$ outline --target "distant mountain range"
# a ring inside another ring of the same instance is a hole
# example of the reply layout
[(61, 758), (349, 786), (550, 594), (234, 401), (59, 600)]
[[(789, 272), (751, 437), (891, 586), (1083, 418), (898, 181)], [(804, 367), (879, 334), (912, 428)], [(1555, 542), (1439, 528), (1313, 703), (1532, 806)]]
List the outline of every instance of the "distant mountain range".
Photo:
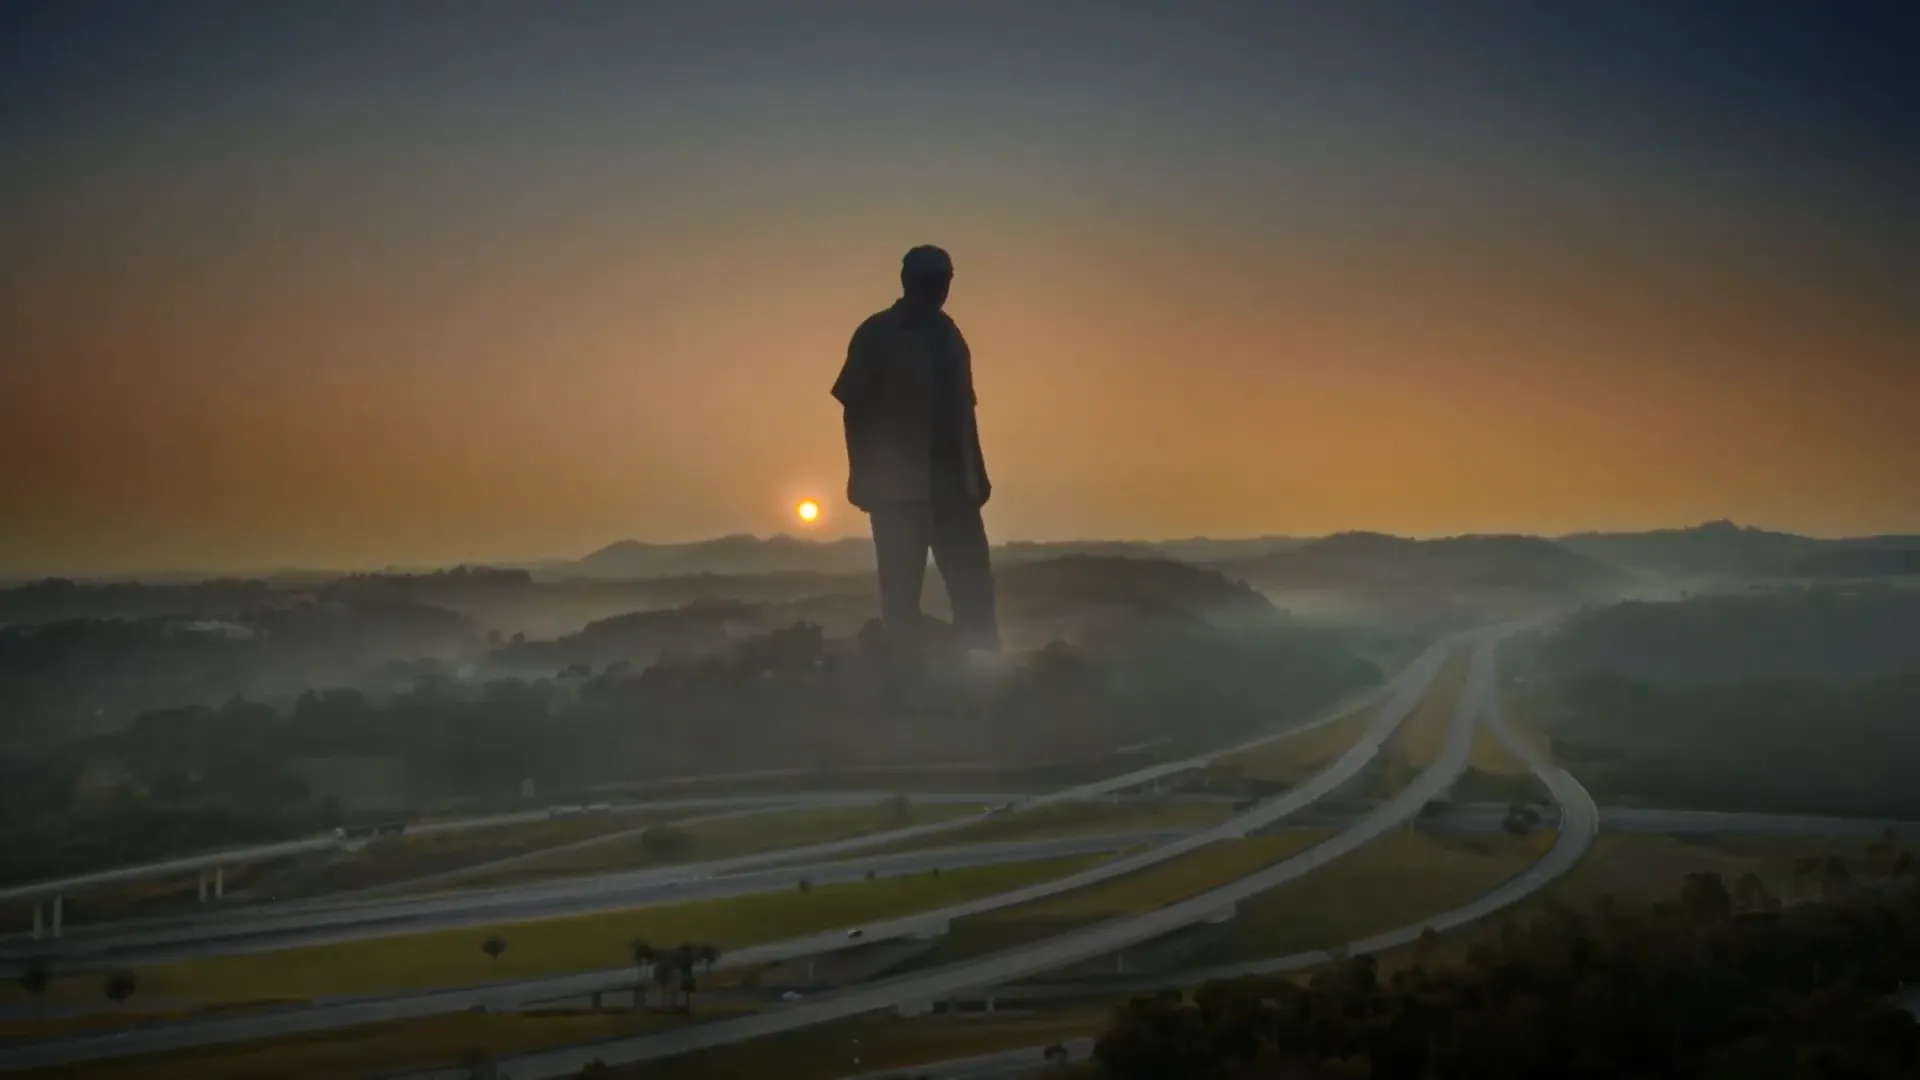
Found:
[[(1107, 541), (1013, 542), (995, 547), (995, 562), (1010, 564), (1077, 555), (1167, 558), (1219, 568), (1273, 585), (1445, 580), (1456, 584), (1527, 588), (1595, 585), (1619, 578), (1621, 571), (1674, 576), (1853, 577), (1920, 574), (1920, 536), (1891, 535), (1827, 540), (1718, 521), (1687, 528), (1615, 533), (1589, 532), (1557, 537), (1522, 535), (1473, 535), (1419, 541), (1373, 532), (1346, 532), (1316, 539), (1274, 536), (1226, 540), (1201, 537), (1166, 541)], [(547, 563), (532, 569), (541, 578), (636, 579), (684, 576), (867, 572), (874, 565), (871, 541), (861, 537), (819, 541), (786, 535), (762, 538), (741, 534), (679, 545), (621, 541), (575, 561)]]
[[(1235, 539), (1016, 541), (995, 547), (995, 562), (1004, 565), (1073, 556), (1166, 558), (1268, 581), (1371, 582), (1418, 579), (1527, 586), (1602, 582), (1619, 571), (1671, 577), (1721, 576), (1835, 578), (1920, 575), (1920, 535), (1893, 535), (1824, 539), (1715, 521), (1693, 527), (1636, 532), (1586, 532), (1562, 536), (1486, 535), (1417, 540), (1370, 532), (1346, 532), (1316, 539), (1275, 536)], [(829, 540), (738, 534), (689, 543), (620, 541), (580, 558), (495, 565), (494, 570), (524, 572), (536, 581), (634, 581), (707, 575), (846, 574), (871, 572), (874, 557), (870, 540), (860, 537)], [(479, 575), (463, 583), (442, 573), (349, 575), (291, 571), (249, 579), (216, 575), (170, 575), (163, 579), (43, 579), (0, 588), (0, 623), (44, 617), (43, 608), (95, 615), (230, 610), (243, 605), (227, 593), (320, 589), (336, 579), (419, 577), (436, 584), (482, 585)]]
[(1418, 541), (1369, 531), (1337, 534), (1287, 549), (1229, 561), (1221, 566), (1262, 585), (1275, 588), (1423, 587), (1538, 589), (1560, 590), (1608, 583), (1621, 577), (1620, 569), (1539, 537), (1519, 535), (1475, 535)]
[(1721, 520), (1689, 528), (1617, 533), (1588, 532), (1560, 537), (1556, 541), (1565, 548), (1625, 568), (1659, 574), (1806, 577), (1846, 577), (1920, 573), (1920, 535), (1894, 535), (1825, 539), (1748, 527)]
[[(782, 573), (851, 573), (871, 570), (875, 557), (870, 539), (860, 537), (817, 541), (782, 534), (766, 538), (737, 534), (704, 541), (678, 544), (656, 544), (626, 539), (570, 563), (546, 564), (532, 568), (540, 576), (626, 580), (711, 574), (728, 576)], [(1289, 538), (1265, 537), (1234, 540), (1190, 539), (1161, 542), (1113, 541), (1012, 542), (995, 547), (996, 563), (1018, 563), (1071, 556), (1114, 556), (1144, 558), (1169, 558), (1188, 563), (1212, 563), (1299, 546), (1306, 541)]]

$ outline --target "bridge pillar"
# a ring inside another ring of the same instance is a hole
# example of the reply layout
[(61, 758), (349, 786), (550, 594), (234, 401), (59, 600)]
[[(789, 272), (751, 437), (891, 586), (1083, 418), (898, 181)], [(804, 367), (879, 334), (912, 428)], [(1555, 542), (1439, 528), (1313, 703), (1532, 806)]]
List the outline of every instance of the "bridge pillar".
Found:
[(198, 902), (203, 903), (207, 902), (209, 889), (207, 874), (204, 868), (198, 871)]
[(56, 939), (60, 938), (62, 934), (63, 918), (63, 895), (55, 894), (52, 903), (51, 926), (51, 936)]
[(214, 896), (216, 900), (224, 897), (224, 867), (220, 865), (216, 865), (214, 869)]
[(44, 933), (43, 922), (44, 916), (43, 905), (35, 903), (33, 911), (33, 920), (31, 938), (36, 941), (41, 940)]

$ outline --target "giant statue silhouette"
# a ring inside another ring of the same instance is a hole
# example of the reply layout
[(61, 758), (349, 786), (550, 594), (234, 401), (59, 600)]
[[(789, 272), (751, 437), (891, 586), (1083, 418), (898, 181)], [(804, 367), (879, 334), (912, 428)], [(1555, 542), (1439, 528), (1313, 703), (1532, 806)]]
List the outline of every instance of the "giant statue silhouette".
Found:
[(869, 516), (876, 553), (883, 622), (890, 632), (914, 634), (924, 625), (920, 605), (929, 550), (946, 586), (959, 639), (970, 649), (998, 651), (999, 641), (994, 584), (982, 510), (991, 493), (977, 429), (970, 349), (956, 324), (943, 310), (954, 275), (950, 256), (939, 247), (920, 246), (906, 253), (901, 268), (902, 295), (893, 305), (863, 321), (854, 334), (832, 394), (842, 405), (849, 464), (848, 500)]

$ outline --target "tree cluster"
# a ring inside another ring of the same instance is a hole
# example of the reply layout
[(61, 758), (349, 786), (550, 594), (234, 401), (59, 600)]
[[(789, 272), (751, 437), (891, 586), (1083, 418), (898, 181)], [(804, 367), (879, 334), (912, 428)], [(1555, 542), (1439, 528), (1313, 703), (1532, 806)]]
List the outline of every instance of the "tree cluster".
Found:
[(1177, 994), (1137, 999), (1120, 1009), (1095, 1050), (1101, 1074), (1111, 1080), (1266, 1080), (1285, 1077), (1384, 1080), (1610, 1080), (1625, 1077), (1719, 1080), (1894, 1080), (1920, 1075), (1920, 1029), (1892, 995), (1920, 977), (1920, 897), (1912, 858), (1886, 839), (1872, 846), (1857, 867), (1840, 858), (1812, 860), (1796, 873), (1796, 897), (1777, 898), (1750, 874), (1729, 887), (1716, 873), (1693, 874), (1672, 901), (1631, 908), (1606, 897), (1585, 911), (1553, 903), (1533, 919), (1506, 921), (1496, 936), (1474, 943), (1459, 962), (1440, 963), (1432, 934), (1423, 939), (1410, 964), (1387, 975), (1374, 957), (1351, 957), (1301, 983), (1285, 978), (1252, 978), (1204, 985), (1187, 1001)]
[(638, 970), (634, 991), (635, 1008), (645, 1008), (649, 983), (659, 991), (664, 1008), (691, 1014), (693, 994), (697, 991), (696, 967), (710, 973), (722, 954), (719, 947), (710, 943), (687, 942), (661, 949), (642, 937), (629, 943), (628, 957)]
[(1540, 643), (1536, 660), (1539, 673), (1552, 678), (1604, 678), (1646, 683), (1682, 685), (1780, 679), (1859, 681), (1920, 672), (1920, 591), (1883, 585), (1856, 584), (1769, 588), (1745, 592), (1693, 596), (1678, 601), (1621, 603), (1584, 609)]

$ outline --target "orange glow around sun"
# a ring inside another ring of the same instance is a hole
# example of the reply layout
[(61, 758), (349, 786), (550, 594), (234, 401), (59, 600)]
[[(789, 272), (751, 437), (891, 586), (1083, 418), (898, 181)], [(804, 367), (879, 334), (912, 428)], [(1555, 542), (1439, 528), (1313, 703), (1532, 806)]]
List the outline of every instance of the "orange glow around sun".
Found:
[(802, 523), (809, 524), (815, 523), (821, 517), (821, 506), (813, 499), (804, 499), (795, 505), (794, 511), (796, 516)]

